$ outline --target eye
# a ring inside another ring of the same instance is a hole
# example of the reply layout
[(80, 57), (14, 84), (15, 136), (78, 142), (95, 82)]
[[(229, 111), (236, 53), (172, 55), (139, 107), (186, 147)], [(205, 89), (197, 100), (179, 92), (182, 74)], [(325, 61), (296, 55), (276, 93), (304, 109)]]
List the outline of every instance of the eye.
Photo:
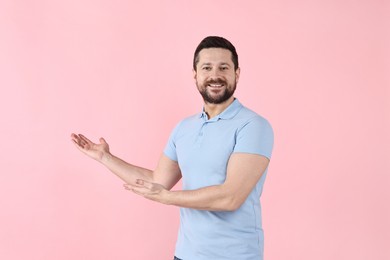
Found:
[(211, 67), (209, 66), (205, 66), (201, 68), (203, 69), (202, 70), (210, 71), (211, 69)]
[(228, 66), (224, 66), (219, 69), (223, 71), (230, 69), (229, 68)]

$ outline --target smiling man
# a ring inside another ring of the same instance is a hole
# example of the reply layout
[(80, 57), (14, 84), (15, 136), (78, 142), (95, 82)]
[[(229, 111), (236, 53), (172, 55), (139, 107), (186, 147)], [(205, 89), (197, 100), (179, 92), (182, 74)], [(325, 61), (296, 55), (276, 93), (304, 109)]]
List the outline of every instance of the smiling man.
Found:
[[(97, 145), (81, 134), (72, 134), (72, 139), (79, 150), (100, 162), (119, 177), (125, 181), (125, 188), (147, 199), (166, 204), (180, 207), (180, 226), (174, 259), (191, 260), (256, 260), (263, 259), (263, 244), (264, 239), (261, 218), (260, 198), (273, 146), (273, 131), (267, 120), (245, 107), (233, 96), (240, 76), (240, 71), (236, 49), (229, 41), (221, 37), (211, 36), (202, 40), (194, 53), (193, 72), (195, 83), (204, 101), (203, 111), (181, 121), (173, 131), (155, 170), (150, 170), (130, 164), (111, 154), (107, 143), (102, 137)], [(170, 190), (181, 178), (183, 183), (183, 190)]]

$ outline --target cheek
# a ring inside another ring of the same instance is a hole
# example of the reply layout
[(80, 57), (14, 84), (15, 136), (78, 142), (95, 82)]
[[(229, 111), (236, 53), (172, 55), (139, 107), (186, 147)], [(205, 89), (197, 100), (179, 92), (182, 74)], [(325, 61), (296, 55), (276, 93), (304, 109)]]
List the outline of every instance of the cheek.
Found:
[(199, 83), (203, 83), (205, 81), (205, 77), (201, 75), (199, 75), (194, 79)]

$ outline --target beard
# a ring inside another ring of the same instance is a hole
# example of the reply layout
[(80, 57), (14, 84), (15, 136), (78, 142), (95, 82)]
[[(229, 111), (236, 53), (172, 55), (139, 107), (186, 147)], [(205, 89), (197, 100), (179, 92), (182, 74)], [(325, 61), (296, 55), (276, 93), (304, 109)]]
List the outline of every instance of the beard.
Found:
[[(207, 103), (215, 104), (219, 104), (223, 103), (233, 96), (234, 93), (236, 88), (236, 83), (230, 85), (225, 81), (221, 79), (217, 80), (212, 80), (208, 81), (201, 85), (197, 82), (197, 84), (199, 92), (203, 98), (203, 100)], [(220, 90), (218, 94), (212, 93), (212, 90), (207, 86), (210, 84), (221, 84), (224, 86), (222, 90)]]

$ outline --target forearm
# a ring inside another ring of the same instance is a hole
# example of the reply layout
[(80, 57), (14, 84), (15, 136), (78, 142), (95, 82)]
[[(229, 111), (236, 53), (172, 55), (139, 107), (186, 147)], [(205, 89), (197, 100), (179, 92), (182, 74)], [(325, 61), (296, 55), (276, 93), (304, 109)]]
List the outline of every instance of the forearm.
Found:
[(194, 190), (190, 190), (170, 191), (166, 193), (164, 203), (181, 207), (197, 209), (201, 210), (218, 211), (232, 211), (237, 209), (241, 205), (242, 201), (240, 201), (236, 195), (225, 186), (223, 184), (221, 185), (210, 186)]
[(223, 184), (217, 185), (209, 186), (193, 190), (171, 191), (159, 183), (154, 183), (146, 180), (140, 179), (136, 181), (135, 185), (125, 185), (125, 188), (134, 192), (148, 199), (162, 203), (181, 207), (213, 211), (233, 211), (239, 208), (244, 202), (253, 190), (268, 166), (269, 159), (263, 156), (252, 154), (240, 153), (242, 154), (235, 154), (230, 158), (227, 172), (227, 176)]
[(105, 153), (102, 157), (100, 161), (106, 167), (112, 172), (126, 183), (132, 184), (138, 179), (144, 179), (149, 181), (153, 181), (153, 171), (140, 167), (130, 164), (119, 158), (109, 153)]

